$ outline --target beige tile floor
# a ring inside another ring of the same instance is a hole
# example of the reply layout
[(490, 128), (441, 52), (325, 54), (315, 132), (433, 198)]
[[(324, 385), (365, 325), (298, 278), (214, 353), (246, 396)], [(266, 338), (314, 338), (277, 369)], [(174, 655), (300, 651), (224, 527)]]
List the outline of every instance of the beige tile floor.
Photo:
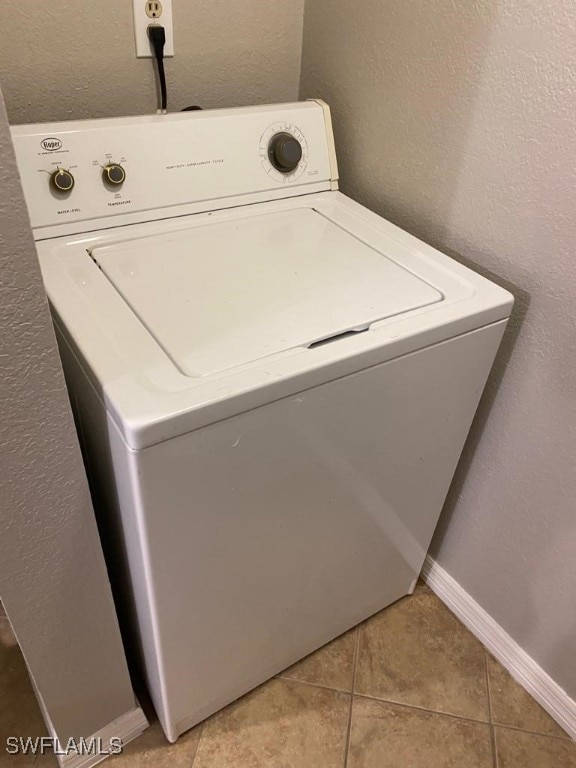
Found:
[[(165, 740), (157, 722), (126, 749), (123, 755), (108, 760), (109, 768), (146, 768), (150, 766), (184, 768), (417, 768), (576, 768), (576, 745), (426, 587), (420, 584), (414, 593), (355, 628), (201, 724), (170, 746)], [(43, 727), (19, 651), (0, 624), (0, 740), (8, 733), (41, 734)], [(40, 768), (39, 760), (8, 758), (1, 749), (0, 766)], [(42, 764), (53, 766), (53, 758), (41, 760)]]

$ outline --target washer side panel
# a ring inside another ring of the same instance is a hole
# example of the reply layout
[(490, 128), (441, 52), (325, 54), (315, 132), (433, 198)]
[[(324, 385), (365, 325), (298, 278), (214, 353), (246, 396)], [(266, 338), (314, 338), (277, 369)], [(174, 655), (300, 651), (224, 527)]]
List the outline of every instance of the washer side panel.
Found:
[(126, 654), (132, 668), (138, 667), (144, 675), (157, 713), (168, 735), (169, 725), (168, 703), (166, 697), (154, 604), (155, 592), (151, 577), (147, 548), (147, 539), (138, 486), (138, 454), (127, 447), (111, 418), (60, 330), (55, 326), (58, 342), (90, 487), (99, 530), (122, 632)]

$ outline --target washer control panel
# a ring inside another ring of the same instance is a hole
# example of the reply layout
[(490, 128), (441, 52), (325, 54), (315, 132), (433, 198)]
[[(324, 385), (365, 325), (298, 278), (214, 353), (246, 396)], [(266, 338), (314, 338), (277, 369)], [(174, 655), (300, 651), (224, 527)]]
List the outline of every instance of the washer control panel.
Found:
[[(328, 107), (320, 102), (311, 101), (292, 104), (47, 124), (12, 127), (12, 133), (20, 172), (33, 228), (50, 227), (78, 221), (77, 232), (112, 225), (99, 220), (131, 214), (130, 221), (143, 221), (200, 210), (214, 210), (222, 207), (226, 198), (234, 198), (234, 203), (255, 202), (304, 193), (306, 185), (314, 192), (330, 189), (337, 177)], [(80, 222), (95, 222), (88, 226)]]

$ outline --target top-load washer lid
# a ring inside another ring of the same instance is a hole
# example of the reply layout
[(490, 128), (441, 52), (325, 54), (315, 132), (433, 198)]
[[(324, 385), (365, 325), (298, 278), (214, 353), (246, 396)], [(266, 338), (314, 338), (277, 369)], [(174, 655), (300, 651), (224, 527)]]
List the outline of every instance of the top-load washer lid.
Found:
[(375, 321), (441, 301), (443, 294), (311, 208), (303, 208), (280, 212), (250, 215), (94, 248), (90, 254), (150, 333), (184, 374), (194, 377), (205, 376), (293, 348), (304, 347), (349, 331), (364, 330)]

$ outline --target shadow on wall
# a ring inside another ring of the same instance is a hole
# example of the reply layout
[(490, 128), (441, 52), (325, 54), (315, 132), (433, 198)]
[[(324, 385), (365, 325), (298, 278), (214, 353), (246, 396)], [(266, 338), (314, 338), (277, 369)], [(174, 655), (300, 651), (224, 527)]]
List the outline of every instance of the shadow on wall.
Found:
[[(434, 3), (419, 3), (415, 0), (364, 0), (357, 12), (351, 13), (347, 3), (333, 3), (327, 13), (326, 0), (306, 5), (301, 97), (322, 97), (331, 105), (343, 192), (513, 293), (516, 299), (515, 308), (495, 365), (489, 379), (456, 474), (435, 539), (437, 547), (450, 520), (531, 301), (528, 293), (446, 246), (448, 224), (458, 189), (460, 171), (492, 29), (498, 14), (498, 0), (459, 4), (442, 0)], [(321, 25), (327, 25), (324, 35), (317, 34)]]
[(431, 547), (433, 551), (438, 552), (443, 538), (452, 518), (477, 449), (511, 357), (529, 308), (530, 296), (527, 292), (477, 263), (449, 249), (443, 248), (445, 253), (461, 263), (512, 293), (515, 299), (513, 311), (479, 405), (452, 482)]
[[(458, 185), (460, 163), (481, 82), (484, 58), (497, 12), (498, 0), (464, 3), (447, 2), (421, 3), (414, 0), (366, 0), (352, 13), (347, 2), (331, 3), (328, 13), (325, 0), (317, 0), (306, 5), (301, 97), (323, 97), (332, 107), (343, 192), (416, 235), (440, 247)], [(340, 119), (340, 115), (353, 115), (352, 119)], [(320, 26), (328, 27), (319, 34)]]

